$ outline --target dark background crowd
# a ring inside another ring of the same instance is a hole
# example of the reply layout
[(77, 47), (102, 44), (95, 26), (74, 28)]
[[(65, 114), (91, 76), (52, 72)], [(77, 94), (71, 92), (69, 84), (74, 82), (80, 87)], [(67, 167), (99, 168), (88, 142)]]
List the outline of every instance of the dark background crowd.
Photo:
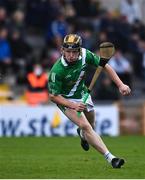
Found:
[[(38, 63), (48, 75), (53, 63), (61, 56), (60, 49), (64, 36), (69, 33), (78, 33), (82, 38), (84, 47), (98, 54), (98, 48), (100, 43), (106, 41), (110, 41), (114, 43), (116, 48), (116, 53), (110, 61), (109, 63), (115, 70), (121, 79), (132, 88), (132, 94), (128, 99), (145, 98), (145, 84), (144, 86), (145, 78), (145, 25), (142, 20), (141, 11), (137, 3), (139, 1), (127, 0), (120, 0), (120, 7), (116, 10), (108, 10), (101, 5), (101, 1), (97, 0), (0, 0), (0, 86), (5, 84), (9, 86), (12, 93), (11, 99), (19, 97), (23, 95), (24, 91), (27, 87), (27, 76), (29, 72), (33, 71), (33, 67)], [(93, 91), (93, 99), (97, 101), (102, 100), (118, 100), (121, 98), (117, 90), (105, 73), (102, 73)], [(94, 71), (90, 66), (85, 84), (89, 84)]]

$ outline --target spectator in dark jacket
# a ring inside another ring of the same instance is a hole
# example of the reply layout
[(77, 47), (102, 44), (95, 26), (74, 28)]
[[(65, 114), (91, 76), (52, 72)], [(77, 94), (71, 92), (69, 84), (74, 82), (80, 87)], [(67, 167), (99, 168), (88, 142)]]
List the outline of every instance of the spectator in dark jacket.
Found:
[(0, 70), (1, 74), (5, 75), (6, 74), (11, 63), (11, 49), (9, 43), (7, 39), (8, 32), (7, 28), (3, 27), (0, 27)]

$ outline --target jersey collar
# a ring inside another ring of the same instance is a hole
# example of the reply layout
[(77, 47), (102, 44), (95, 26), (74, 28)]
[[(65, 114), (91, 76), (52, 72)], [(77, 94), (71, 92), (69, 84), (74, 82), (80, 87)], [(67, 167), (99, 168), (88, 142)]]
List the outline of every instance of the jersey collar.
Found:
[[(61, 62), (63, 65), (64, 66), (68, 66), (68, 65), (64, 59), (63, 55), (62, 57), (61, 55)], [(81, 60), (82, 58), (82, 56), (80, 54), (78, 60)]]

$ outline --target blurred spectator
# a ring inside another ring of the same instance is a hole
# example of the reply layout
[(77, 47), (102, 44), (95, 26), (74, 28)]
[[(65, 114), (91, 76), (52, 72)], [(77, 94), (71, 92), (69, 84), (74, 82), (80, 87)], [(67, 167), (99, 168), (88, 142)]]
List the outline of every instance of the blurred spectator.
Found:
[(138, 33), (131, 33), (129, 38), (128, 47), (129, 52), (134, 53), (132, 54), (137, 53), (139, 52), (139, 45), (140, 37)]
[(116, 29), (117, 35), (117, 41), (115, 42), (115, 46), (119, 47), (123, 52), (124, 53), (126, 53), (128, 51), (128, 47), (129, 39), (131, 35), (132, 30), (131, 26), (128, 22), (126, 17), (124, 16), (122, 16), (118, 18), (117, 23)]
[(12, 64), (13, 72), (15, 73), (17, 71), (16, 77), (16, 81), (18, 84), (22, 84), (26, 82), (26, 78), (27, 71), (29, 66), (32, 66), (31, 57), (32, 49), (24, 40), (22, 35), (21, 37), (21, 33), (16, 29), (15, 29), (11, 32), (9, 41), (10, 43), (12, 55)]
[(67, 19), (74, 18), (76, 16), (76, 12), (71, 2), (69, 1), (65, 1), (65, 7), (64, 5), (65, 14), (67, 18)]
[(145, 43), (144, 45), (144, 49), (142, 63), (142, 71), (141, 69), (142, 73), (142, 75), (144, 82), (145, 80)]
[(82, 38), (84, 48), (90, 49), (90, 50), (94, 49), (94, 46), (96, 46), (96, 40), (94, 38), (93, 33), (92, 35), (93, 31), (93, 30), (90, 24), (86, 25), (81, 24), (83, 25), (81, 26), (79, 31), (76, 33), (79, 34)]
[(7, 28), (3, 27), (0, 27), (0, 73), (4, 75), (6, 75), (7, 72), (8, 74), (8, 69), (9, 69), (12, 62), (11, 59), (11, 50), (8, 40), (7, 41), (8, 32)]
[(3, 6), (6, 10), (9, 17), (16, 9), (24, 9), (25, 8), (26, 0), (0, 0), (0, 6)]
[[(140, 70), (140, 73), (141, 77), (143, 80), (144, 82), (145, 80), (145, 41), (140, 41), (139, 45), (140, 51), (141, 57), (140, 55), (141, 58), (137, 60), (140, 62), (140, 68), (139, 66)], [(145, 86), (144, 87), (145, 89)]]
[(48, 87), (47, 89), (48, 82), (48, 78), (47, 74), (43, 71), (42, 66), (38, 64), (35, 64), (33, 68), (33, 72), (29, 73), (28, 72), (27, 78), (28, 84), (26, 92), (26, 99), (28, 104), (33, 105), (43, 104), (48, 103)]
[(73, 0), (72, 3), (73, 1), (73, 5), (76, 11), (78, 17), (93, 17), (97, 15), (98, 15), (99, 11), (99, 7), (100, 7), (99, 1), (93, 0), (84, 0), (86, 1), (82, 0)]
[(132, 25), (131, 30), (132, 28), (132, 32), (138, 34), (144, 41), (145, 39), (145, 25), (143, 24), (144, 23), (139, 20), (135, 20), (133, 24)]
[(125, 57), (124, 56), (120, 50), (119, 49), (117, 50), (116, 48), (116, 52), (114, 56), (110, 59), (109, 63), (114, 69), (120, 78), (123, 82), (131, 87), (132, 87), (132, 78), (131, 80), (132, 67), (128, 59)]
[(141, 20), (142, 16), (141, 13), (141, 9), (139, 5), (138, 0), (121, 0), (120, 3), (121, 1), (120, 7), (120, 11), (121, 15), (125, 16), (126, 17), (128, 22), (131, 24), (136, 20)]
[(7, 21), (8, 21), (7, 17), (7, 13), (5, 8), (4, 7), (0, 7), (0, 26), (4, 26), (7, 25)]
[[(99, 47), (99, 46), (102, 42), (106, 42), (109, 41), (108, 38), (107, 33), (104, 31), (100, 31), (97, 37), (96, 38), (96, 44), (98, 49)], [(97, 53), (99, 53), (98, 51)]]
[(100, 2), (97, 0), (84, 0), (86, 1), (82, 0), (75, 0), (71, 2), (73, 3), (72, 4), (75, 10), (76, 14), (77, 20), (80, 24), (83, 23), (91, 24), (91, 27), (92, 25), (94, 31), (97, 33), (99, 31), (100, 23), (100, 17), (99, 19), (100, 11)]
[(129, 38), (128, 47), (128, 51), (132, 56), (132, 60), (133, 58), (132, 64), (134, 71), (135, 75), (139, 77), (140, 77), (140, 73), (141, 73), (140, 69), (141, 65), (141, 54), (139, 46), (140, 39), (141, 41), (139, 34), (135, 33), (132, 33)]
[(47, 36), (47, 41), (48, 45), (54, 46), (55, 48), (59, 49), (61, 46), (63, 37), (68, 33), (68, 25), (66, 21), (64, 12), (63, 10), (59, 10), (59, 12), (57, 12), (57, 16), (55, 20), (50, 24), (48, 25)]
[(37, 0), (38, 1), (34, 0), (30, 0), (32, 1), (27, 0), (26, 7), (27, 11), (26, 18), (26, 22), (29, 26), (33, 26), (36, 27), (36, 26), (40, 28), (40, 27), (44, 27), (46, 24), (48, 20), (49, 16), (49, 1)]
[(58, 50), (54, 48), (55, 49), (51, 48), (51, 50), (48, 46), (46, 47), (42, 50), (42, 53), (40, 59), (41, 57), (41, 63), (44, 69), (48, 71), (50, 70), (50, 69), (56, 61), (60, 56), (61, 55), (59, 50)]
[(74, 0), (73, 1), (73, 5), (76, 11), (77, 15), (77, 17), (88, 17), (89, 15), (89, 10), (90, 4), (89, 0), (84, 0), (86, 1), (82, 0), (76, 0), (78, 1)]
[(109, 41), (114, 42), (114, 43), (117, 42), (118, 38), (117, 40), (117, 29), (118, 21), (117, 23), (115, 16), (114, 18), (113, 12), (109, 11), (106, 11), (103, 15), (100, 21), (100, 31), (102, 31), (106, 33)]
[(102, 81), (101, 79), (100, 84), (98, 88), (95, 93), (96, 94), (96, 98), (97, 100), (110, 101), (116, 101), (120, 99), (120, 96), (118, 91), (116, 87), (115, 86), (114, 84), (113, 86), (111, 79), (105, 74), (103, 74)]
[(12, 15), (12, 19), (11, 17), (9, 24), (9, 28), (10, 32), (14, 30), (14, 29), (18, 29), (16, 30), (20, 31), (21, 35), (23, 35), (24, 36), (26, 32), (24, 31), (26, 31), (25, 27), (26, 29), (25, 24), (25, 16), (24, 12), (20, 10), (18, 10), (14, 11), (14, 13)]
[(26, 18), (26, 22), (29, 26), (33, 27), (37, 27), (37, 29), (44, 29), (48, 26), (46, 25), (49, 24), (54, 20), (56, 16), (58, 11), (61, 9), (62, 9), (61, 1), (59, 0), (30, 0), (32, 1), (27, 0), (26, 7), (27, 11)]

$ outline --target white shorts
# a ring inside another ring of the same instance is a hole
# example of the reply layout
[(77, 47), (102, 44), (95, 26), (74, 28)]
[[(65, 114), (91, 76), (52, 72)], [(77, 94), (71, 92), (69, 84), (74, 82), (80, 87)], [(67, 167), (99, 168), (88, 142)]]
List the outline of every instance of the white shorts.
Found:
[[(90, 94), (86, 102), (87, 108), (87, 112), (93, 111), (94, 109), (94, 105)], [(70, 101), (75, 102), (82, 102), (82, 99), (69, 99)]]

